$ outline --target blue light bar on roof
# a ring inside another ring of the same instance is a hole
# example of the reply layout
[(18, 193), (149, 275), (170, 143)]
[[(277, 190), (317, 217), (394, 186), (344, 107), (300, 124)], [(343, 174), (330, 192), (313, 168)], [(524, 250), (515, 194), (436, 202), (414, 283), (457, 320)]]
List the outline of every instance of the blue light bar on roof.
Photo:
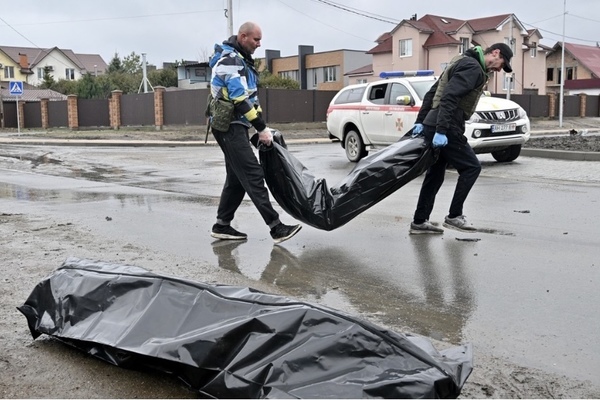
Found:
[(383, 78), (398, 77), (421, 76), (430, 76), (434, 74), (434, 70), (417, 70), (413, 71), (385, 71), (380, 73), (380, 77)]

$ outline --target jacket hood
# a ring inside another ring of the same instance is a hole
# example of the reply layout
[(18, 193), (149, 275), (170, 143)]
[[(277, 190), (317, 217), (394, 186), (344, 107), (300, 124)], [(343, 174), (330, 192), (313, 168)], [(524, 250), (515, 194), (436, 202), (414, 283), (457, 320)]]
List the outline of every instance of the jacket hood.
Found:
[(254, 62), (253, 58), (244, 51), (239, 45), (237, 41), (237, 35), (232, 35), (229, 39), (225, 40), (222, 44), (215, 44), (214, 48), (214, 52), (209, 61), (209, 66), (212, 68), (222, 56), (232, 52), (236, 52), (240, 54), (244, 59), (247, 63), (253, 66)]
[(487, 72), (487, 67), (486, 69), (484, 58), (483, 51), (480, 46), (476, 46), (465, 51), (465, 55), (474, 58), (478, 63), (481, 67), (486, 74)]

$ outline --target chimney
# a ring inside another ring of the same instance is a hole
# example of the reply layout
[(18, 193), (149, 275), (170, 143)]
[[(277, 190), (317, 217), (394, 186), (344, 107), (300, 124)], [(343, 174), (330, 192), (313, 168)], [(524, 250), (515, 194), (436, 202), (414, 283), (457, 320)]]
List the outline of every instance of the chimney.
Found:
[(21, 68), (24, 69), (28, 69), (29, 67), (28, 59), (27, 54), (25, 54), (19, 53), (20, 59), (19, 63)]

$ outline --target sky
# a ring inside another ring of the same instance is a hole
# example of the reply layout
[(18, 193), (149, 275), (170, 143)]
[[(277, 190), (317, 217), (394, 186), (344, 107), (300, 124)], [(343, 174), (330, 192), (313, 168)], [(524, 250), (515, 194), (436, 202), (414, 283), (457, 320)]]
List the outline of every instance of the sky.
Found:
[[(496, 1), (484, 0), (429, 0), (423, 1), (385, 0), (232, 0), (233, 33), (244, 21), (253, 21), (260, 25), (263, 33), (262, 46), (255, 52), (254, 57), (264, 57), (264, 50), (279, 50), (282, 57), (297, 55), (299, 45), (313, 46), (316, 53), (343, 49), (367, 51), (375, 46), (377, 37), (392, 30), (397, 24), (415, 14), (419, 18), (426, 14), (459, 19), (470, 19), (513, 13), (527, 29), (538, 28), (543, 36), (541, 43), (550, 47), (563, 40), (564, 27), (564, 42), (595, 46), (600, 42), (600, 0), (549, 0), (537, 1), (515, 0)], [(100, 1), (78, 0), (63, 0), (51, 6), (31, 4), (21, 7), (18, 2), (5, 2), (0, 8), (0, 45), (7, 46), (72, 49), (75, 53), (100, 54), (108, 64), (115, 54), (122, 58), (134, 52), (139, 55), (145, 52), (147, 63), (161, 67), (163, 63), (183, 60), (206, 61), (211, 54), (215, 43), (220, 43), (228, 37), (227, 0), (106, 0)]]

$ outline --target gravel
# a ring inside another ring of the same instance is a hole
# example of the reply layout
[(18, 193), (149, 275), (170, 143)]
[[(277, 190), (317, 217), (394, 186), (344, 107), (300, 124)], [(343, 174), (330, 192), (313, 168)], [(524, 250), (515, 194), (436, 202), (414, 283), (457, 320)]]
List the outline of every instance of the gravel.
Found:
[(570, 135), (568, 136), (555, 136), (533, 137), (523, 146), (524, 148), (547, 149), (569, 151), (600, 152), (600, 135), (580, 136), (582, 135)]

